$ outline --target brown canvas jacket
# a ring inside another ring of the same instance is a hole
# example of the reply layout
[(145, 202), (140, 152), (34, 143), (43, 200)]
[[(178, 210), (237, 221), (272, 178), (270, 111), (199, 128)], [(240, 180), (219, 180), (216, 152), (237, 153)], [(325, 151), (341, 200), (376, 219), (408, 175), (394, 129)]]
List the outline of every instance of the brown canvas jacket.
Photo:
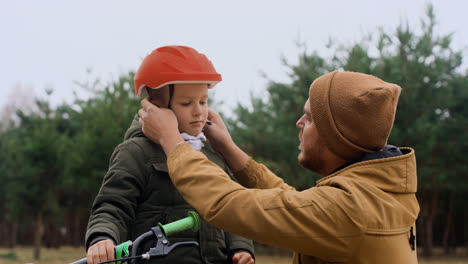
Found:
[(415, 196), (417, 185), (415, 154), (413, 150), (402, 148), (402, 156), (359, 162), (338, 171), (318, 181), (316, 186), (303, 191), (297, 191), (262, 165), (250, 160), (243, 170), (235, 174), (240, 184), (230, 180), (223, 170), (219, 169), (202, 154), (192, 150), (189, 144), (179, 144), (168, 158), (169, 173), (174, 184), (186, 201), (192, 205), (201, 215), (204, 220), (225, 230), (266, 244), (295, 251), (293, 263), (417, 263), (416, 251), (412, 249), (410, 241), (411, 235), (415, 233), (414, 226), (419, 210), (419, 206)]

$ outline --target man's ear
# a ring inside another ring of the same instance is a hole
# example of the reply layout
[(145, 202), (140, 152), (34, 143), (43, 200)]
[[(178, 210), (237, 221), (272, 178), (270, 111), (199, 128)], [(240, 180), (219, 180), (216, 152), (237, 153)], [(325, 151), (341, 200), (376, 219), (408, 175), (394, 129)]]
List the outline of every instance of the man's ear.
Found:
[(149, 99), (151, 103), (152, 103), (161, 108), (168, 108), (169, 102), (170, 97), (169, 86), (165, 86), (157, 89), (154, 89), (148, 88)]

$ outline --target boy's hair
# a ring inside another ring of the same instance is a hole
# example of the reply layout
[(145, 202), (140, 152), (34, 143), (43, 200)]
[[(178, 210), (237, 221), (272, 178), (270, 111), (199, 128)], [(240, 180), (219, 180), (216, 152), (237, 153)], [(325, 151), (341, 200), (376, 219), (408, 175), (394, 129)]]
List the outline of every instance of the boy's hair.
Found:
[[(171, 107), (171, 100), (173, 96), (174, 92), (175, 84), (169, 84), (167, 85), (157, 89), (153, 89), (147, 86), (145, 86), (148, 97), (151, 101), (156, 102), (157, 106), (160, 107), (164, 107), (170, 109)], [(208, 88), (210, 88), (210, 83), (207, 83)], [(165, 98), (167, 95), (168, 92), (168, 98)]]
[(155, 102), (158, 107), (170, 108), (171, 102), (174, 92), (174, 84), (169, 84), (158, 89), (154, 89), (147, 86), (145, 86), (150, 101)]

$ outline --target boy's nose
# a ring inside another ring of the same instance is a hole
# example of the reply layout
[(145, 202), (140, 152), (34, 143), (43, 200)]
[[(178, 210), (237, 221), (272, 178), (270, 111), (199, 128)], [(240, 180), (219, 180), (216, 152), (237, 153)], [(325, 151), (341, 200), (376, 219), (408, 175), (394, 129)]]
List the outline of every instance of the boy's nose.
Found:
[(200, 115), (202, 111), (201, 110), (201, 106), (197, 104), (194, 106), (193, 113), (193, 115), (196, 116)]

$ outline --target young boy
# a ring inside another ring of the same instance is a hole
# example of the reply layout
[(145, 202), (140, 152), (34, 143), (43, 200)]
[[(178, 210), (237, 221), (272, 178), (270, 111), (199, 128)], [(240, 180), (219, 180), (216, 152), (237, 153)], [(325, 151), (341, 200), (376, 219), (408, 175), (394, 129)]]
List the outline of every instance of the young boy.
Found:
[[(194, 210), (180, 195), (169, 178), (165, 155), (161, 146), (153, 143), (143, 135), (137, 115), (126, 133), (124, 142), (117, 146), (111, 157), (109, 168), (92, 208), (86, 235), (87, 260), (89, 264), (95, 264), (99, 262), (114, 259), (114, 245), (137, 237), (159, 223), (165, 224), (185, 217), (190, 210)], [(183, 46), (165, 46), (155, 50), (145, 58), (135, 75), (135, 90), (138, 97), (148, 93), (150, 102), (160, 107), (170, 108), (176, 115), (182, 137), (195, 149), (201, 151), (213, 162), (228, 172), (228, 168), (221, 156), (206, 146), (206, 139), (202, 131), (208, 117), (208, 89), (214, 87), (221, 79), (221, 75), (217, 73), (209, 60), (192, 48)], [(166, 257), (149, 263), (254, 263), (253, 246), (251, 241), (223, 231), (202, 221), (200, 229), (197, 233), (187, 231), (171, 235), (171, 242), (190, 241), (198, 241), (199, 247), (186, 247), (176, 248)], [(151, 248), (151, 242), (144, 247)]]

